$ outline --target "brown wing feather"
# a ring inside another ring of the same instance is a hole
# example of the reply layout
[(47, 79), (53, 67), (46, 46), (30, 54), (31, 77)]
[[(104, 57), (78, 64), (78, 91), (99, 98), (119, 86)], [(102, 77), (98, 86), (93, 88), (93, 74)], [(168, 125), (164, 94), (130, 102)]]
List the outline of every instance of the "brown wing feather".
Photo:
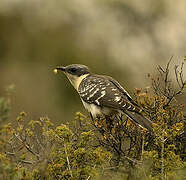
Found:
[(79, 87), (79, 93), (84, 102), (91, 104), (94, 104), (101, 107), (105, 107), (112, 108), (117, 110), (121, 110), (131, 119), (135, 122), (151, 131), (152, 129), (152, 122), (146, 118), (140, 113), (141, 109), (137, 106), (135, 104), (132, 100), (130, 96), (128, 94), (119, 83), (110, 77), (105, 78), (105, 76), (94, 75), (88, 76), (87, 76), (81, 83)]
[[(141, 111), (139, 107), (137, 107), (135, 103), (134, 104), (131, 98), (128, 94), (117, 81), (108, 76), (95, 75), (91, 75), (84, 79), (80, 85), (80, 90), (82, 87), (82, 90), (85, 86), (88, 87), (86, 91), (84, 90), (83, 92), (79, 91), (79, 93), (81, 97), (85, 102), (95, 104), (99, 106), (113, 108), (113, 109), (124, 110), (128, 110), (134, 112), (139, 112)], [(116, 101), (117, 96), (121, 100)], [(105, 95), (103, 97), (102, 94), (104, 91)], [(92, 87), (94, 87), (94, 90), (92, 90)], [(90, 94), (95, 94), (93, 95), (91, 96)], [(94, 92), (97, 90), (97, 92), (95, 93)]]
[(120, 83), (111, 77), (110, 76), (106, 76), (109, 80), (109, 81), (113, 83), (124, 96), (130, 101), (133, 105), (138, 106), (133, 100), (129, 94), (120, 84)]

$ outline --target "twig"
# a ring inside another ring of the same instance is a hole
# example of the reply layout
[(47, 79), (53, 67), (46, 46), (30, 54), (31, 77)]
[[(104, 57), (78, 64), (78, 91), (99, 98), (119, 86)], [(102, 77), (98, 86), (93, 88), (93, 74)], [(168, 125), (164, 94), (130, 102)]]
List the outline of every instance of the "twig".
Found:
[(35, 163), (31, 161), (21, 160), (21, 163), (29, 164), (33, 164)]
[(175, 72), (176, 80), (180, 88), (181, 88), (181, 85), (178, 78), (178, 73), (179, 73), (177, 69), (178, 69), (179, 66), (177, 65), (176, 64), (174, 70), (175, 68)]
[(6, 152), (7, 155), (10, 155), (15, 156), (15, 153), (11, 152)]
[(165, 176), (164, 167), (164, 147), (165, 143), (164, 134), (164, 129), (162, 133), (162, 136), (161, 140), (162, 138), (161, 147), (161, 174), (162, 180), (165, 180)]
[(122, 156), (129, 161), (134, 163), (135, 164), (139, 164), (140, 166), (141, 163), (142, 162), (131, 158), (127, 156)]
[(23, 142), (23, 146), (26, 147), (27, 150), (31, 153), (36, 156), (39, 161), (40, 156), (38, 155), (40, 154), (38, 154), (33, 151), (32, 150), (29, 146), (30, 145), (27, 145), (15, 132), (14, 135), (22, 144)]
[(68, 168), (70, 172), (71, 177), (73, 177), (70, 165), (70, 161), (69, 160), (67, 151), (65, 142), (64, 144), (65, 152), (68, 166)]
[(167, 62), (166, 70), (165, 81), (167, 84), (168, 80), (169, 70), (170, 63), (172, 60), (173, 56), (172, 55), (168, 63)]
[(180, 68), (178, 71), (179, 65), (175, 65), (174, 68), (174, 72), (177, 84), (179, 88), (177, 91), (173, 90), (173, 86), (171, 81), (169, 79), (169, 74), (170, 64), (173, 57), (174, 56), (172, 56), (167, 64), (165, 69), (164, 69), (160, 66), (157, 68), (160, 75), (159, 78), (161, 78), (163, 83), (160, 83), (159, 79), (157, 80), (152, 79), (152, 84), (154, 91), (157, 95), (162, 95), (167, 98), (167, 101), (165, 105), (164, 104), (164, 108), (168, 106), (176, 96), (182, 93), (184, 88), (185, 83), (183, 77), (183, 71), (184, 63), (182, 63)]
[(143, 159), (144, 147), (144, 134), (142, 134), (142, 148), (141, 152), (142, 150), (141, 155), (141, 162)]

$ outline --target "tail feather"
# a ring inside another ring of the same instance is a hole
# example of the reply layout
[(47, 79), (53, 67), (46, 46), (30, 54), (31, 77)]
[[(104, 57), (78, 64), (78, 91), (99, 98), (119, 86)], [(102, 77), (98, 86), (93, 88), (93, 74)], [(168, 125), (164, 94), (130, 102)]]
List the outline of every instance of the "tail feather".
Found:
[(145, 117), (141, 114), (133, 112), (128, 111), (124, 111), (124, 112), (131, 120), (140, 125), (148, 130), (152, 132), (153, 128), (152, 130), (152, 123), (153, 125), (152, 121), (151, 121)]

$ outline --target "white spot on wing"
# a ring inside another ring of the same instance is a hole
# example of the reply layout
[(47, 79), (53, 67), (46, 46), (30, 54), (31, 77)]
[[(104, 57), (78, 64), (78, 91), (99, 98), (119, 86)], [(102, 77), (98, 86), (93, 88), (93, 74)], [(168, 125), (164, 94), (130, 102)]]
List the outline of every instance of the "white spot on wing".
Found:
[(97, 85), (95, 84), (93, 85), (92, 85), (90, 90), (88, 91), (90, 92), (94, 90)]
[(107, 91), (101, 91), (101, 96), (99, 96), (95, 101), (99, 106), (100, 104), (99, 99), (100, 99), (105, 96), (106, 92)]
[(83, 97), (87, 95), (87, 93), (86, 93), (80, 95)]
[(129, 109), (131, 108), (131, 106), (130, 104), (129, 107), (126, 108)]
[(112, 91), (116, 91), (118, 89), (112, 88)]
[(87, 97), (87, 101), (88, 100), (96, 94), (100, 89), (98, 87), (92, 94), (91, 93), (89, 97)]
[(125, 104), (121, 107), (125, 107), (126, 106), (126, 102)]
[(120, 96), (116, 96), (115, 99), (116, 102), (120, 101), (121, 97)]

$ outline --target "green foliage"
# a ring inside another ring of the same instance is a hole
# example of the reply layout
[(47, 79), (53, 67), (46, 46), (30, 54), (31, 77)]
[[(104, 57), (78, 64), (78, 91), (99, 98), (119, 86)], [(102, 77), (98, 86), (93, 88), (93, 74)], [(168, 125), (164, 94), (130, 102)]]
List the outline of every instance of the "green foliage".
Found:
[[(37, 179), (86, 179), (92, 177), (97, 176), (100, 169), (110, 161), (111, 157), (110, 153), (98, 147), (93, 147), (94, 134), (91, 130), (80, 132), (73, 132), (67, 125), (63, 124), (60, 125), (55, 128), (48, 118), (41, 118), (38, 120), (32, 120), (30, 121), (26, 119), (27, 117), (26, 113), (22, 112), (16, 119), (18, 125), (14, 129), (10, 123), (1, 129), (0, 148), (0, 179), (32, 179), (33, 176)], [(84, 116), (77, 112), (76, 121), (80, 115), (79, 121), (84, 122)]]

